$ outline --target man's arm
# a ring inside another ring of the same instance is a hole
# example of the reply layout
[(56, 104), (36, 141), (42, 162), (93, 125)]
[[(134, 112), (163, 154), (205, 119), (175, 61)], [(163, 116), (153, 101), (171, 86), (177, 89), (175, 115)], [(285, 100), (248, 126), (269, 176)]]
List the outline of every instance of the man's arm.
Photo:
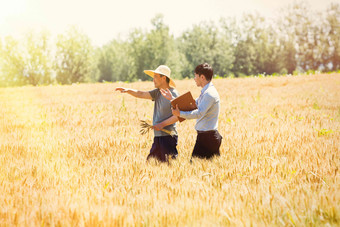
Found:
[(165, 127), (169, 125), (173, 124), (178, 121), (178, 118), (175, 116), (171, 116), (171, 117), (158, 124), (153, 126), (154, 129), (158, 131), (159, 131)]
[(175, 109), (172, 109), (172, 114), (175, 116), (181, 117), (187, 119), (196, 119), (200, 118), (205, 115), (212, 105), (214, 104), (215, 100), (215, 99), (207, 95), (206, 95), (204, 96), (203, 96), (202, 100), (198, 106), (198, 108), (194, 110), (190, 111), (180, 111), (177, 104)]
[(165, 89), (160, 89), (161, 94), (168, 100), (171, 101), (173, 98), (174, 100), (174, 98), (171, 93), (169, 89), (167, 88)]
[(152, 100), (152, 98), (149, 92), (145, 91), (140, 91), (133, 89), (126, 88), (120, 87), (118, 87), (114, 90), (119, 91), (122, 93), (127, 93), (135, 97), (139, 98), (148, 99)]

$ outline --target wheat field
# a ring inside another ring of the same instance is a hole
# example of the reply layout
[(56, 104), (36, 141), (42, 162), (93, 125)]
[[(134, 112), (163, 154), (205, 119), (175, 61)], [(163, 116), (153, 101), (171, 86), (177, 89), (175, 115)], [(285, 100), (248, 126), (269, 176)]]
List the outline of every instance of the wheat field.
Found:
[[(212, 80), (221, 96), (221, 110), (219, 120), (219, 130), (223, 138), (220, 157), (209, 161), (196, 159), (189, 163), (196, 136), (194, 120), (187, 120), (177, 125), (179, 136), (179, 158), (168, 163), (145, 162), (153, 139), (153, 132), (143, 135), (139, 134), (141, 120), (152, 120), (153, 102), (113, 91), (119, 86), (143, 90), (153, 90), (153, 82), (90, 84), (79, 84), (64, 86), (0, 88), (0, 226), (340, 226), (340, 179), (339, 175), (340, 153), (340, 74), (308, 75), (257, 78), (221, 79)], [(178, 91), (182, 94), (190, 90), (195, 98), (201, 92), (192, 80), (176, 81)]]

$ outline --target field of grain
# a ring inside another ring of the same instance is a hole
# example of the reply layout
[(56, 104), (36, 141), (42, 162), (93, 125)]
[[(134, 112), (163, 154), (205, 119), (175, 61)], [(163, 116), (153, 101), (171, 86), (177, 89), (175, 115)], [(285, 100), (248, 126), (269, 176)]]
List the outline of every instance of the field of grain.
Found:
[[(220, 79), (213, 80), (221, 98), (221, 110), (218, 129), (223, 137), (221, 156), (210, 161), (195, 159), (191, 165), (189, 161), (196, 136), (194, 119), (178, 124), (179, 142), (179, 158), (168, 163), (146, 162), (154, 134), (140, 135), (139, 120), (152, 120), (153, 102), (114, 92), (115, 87), (121, 86), (144, 90), (153, 90), (153, 82), (98, 84), (84, 84), (64, 86), (0, 88), (0, 226), (162, 226), (248, 226), (252, 225), (271, 226), (338, 226), (340, 222), (340, 178), (339, 174), (340, 154), (340, 74), (325, 75), (268, 77), (262, 78)], [(201, 92), (192, 80), (176, 81), (180, 94), (190, 90), (195, 98)]]

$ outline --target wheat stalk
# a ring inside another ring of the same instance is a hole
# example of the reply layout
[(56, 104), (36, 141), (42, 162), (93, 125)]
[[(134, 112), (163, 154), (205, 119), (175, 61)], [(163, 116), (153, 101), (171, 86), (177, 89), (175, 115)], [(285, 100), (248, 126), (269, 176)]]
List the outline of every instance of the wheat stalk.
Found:
[[(140, 134), (143, 135), (149, 132), (150, 128), (151, 130), (153, 126), (146, 121), (144, 120), (140, 120), (141, 123), (140, 124), (142, 129), (140, 130)], [(175, 131), (171, 131), (166, 129), (162, 129), (160, 130), (172, 136), (176, 136), (177, 135)]]

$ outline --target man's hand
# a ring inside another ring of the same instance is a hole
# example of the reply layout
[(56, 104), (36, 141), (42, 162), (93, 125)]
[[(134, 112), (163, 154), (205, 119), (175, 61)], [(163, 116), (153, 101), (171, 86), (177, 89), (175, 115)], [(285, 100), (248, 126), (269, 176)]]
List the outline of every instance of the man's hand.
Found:
[(178, 104), (176, 104), (176, 108), (174, 110), (172, 107), (172, 113), (174, 116), (179, 117), (180, 115), (180, 111), (178, 107)]
[(164, 124), (161, 123), (157, 124), (151, 127), (154, 129), (157, 131), (158, 131), (162, 130), (164, 126), (162, 125)]
[(119, 92), (124, 93), (128, 92), (129, 89), (127, 89), (122, 87), (118, 87), (114, 90), (117, 91), (121, 91)]
[(164, 97), (168, 100), (171, 101), (173, 98), (171, 93), (169, 89), (167, 87), (165, 91), (165, 89), (160, 89), (160, 91), (163, 96)]
[(152, 98), (149, 92), (147, 91), (139, 91), (134, 89), (128, 88), (118, 87), (114, 90), (116, 91), (120, 91), (122, 93), (126, 93), (133, 96), (137, 98), (149, 99), (152, 100)]

